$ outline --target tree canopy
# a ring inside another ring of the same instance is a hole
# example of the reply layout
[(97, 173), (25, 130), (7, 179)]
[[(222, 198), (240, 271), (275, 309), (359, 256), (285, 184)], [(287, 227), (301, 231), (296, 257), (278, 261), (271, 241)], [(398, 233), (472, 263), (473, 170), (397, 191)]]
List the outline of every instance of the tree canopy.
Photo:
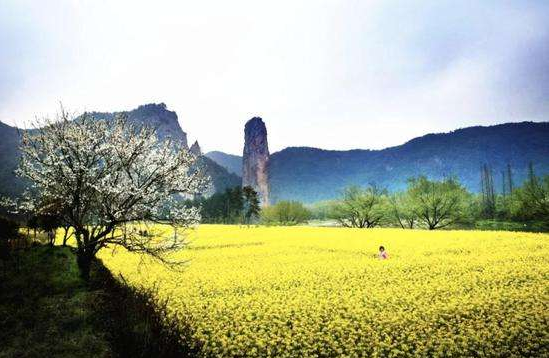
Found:
[(130, 123), (122, 115), (110, 120), (97, 120), (87, 113), (74, 120), (62, 109), (56, 120), (47, 120), (32, 131), (23, 132), (21, 144), (22, 157), (17, 173), (31, 182), (34, 195), (32, 199), (37, 207), (43, 203), (62, 203), (56, 213), (62, 217), (62, 221), (74, 228), (79, 264), (84, 276), (88, 274), (91, 260), (100, 249), (110, 244), (123, 246), (128, 250), (151, 255), (160, 260), (167, 262), (165, 254), (184, 245), (185, 241), (177, 232), (160, 240), (154, 240), (135, 231), (117, 230), (127, 223), (162, 222), (175, 228), (192, 226), (200, 220), (197, 208), (184, 207), (178, 197), (196, 195), (206, 187), (207, 181), (195, 164), (196, 158), (169, 138), (158, 140), (155, 129)]

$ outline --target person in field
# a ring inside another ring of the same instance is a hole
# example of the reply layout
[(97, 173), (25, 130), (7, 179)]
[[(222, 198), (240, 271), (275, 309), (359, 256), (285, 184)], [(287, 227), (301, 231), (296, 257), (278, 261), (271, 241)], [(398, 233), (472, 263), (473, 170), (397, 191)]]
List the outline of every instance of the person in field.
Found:
[(387, 252), (384, 247), (385, 246), (380, 246), (379, 249), (378, 258), (382, 260), (388, 259), (389, 257)]

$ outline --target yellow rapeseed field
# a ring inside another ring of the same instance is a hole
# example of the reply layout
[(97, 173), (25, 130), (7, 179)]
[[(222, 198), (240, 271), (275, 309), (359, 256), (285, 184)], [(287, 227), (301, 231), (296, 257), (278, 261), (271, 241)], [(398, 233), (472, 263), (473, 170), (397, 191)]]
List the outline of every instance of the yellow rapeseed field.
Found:
[[(294, 357), (323, 356), (506, 356), (547, 356), (549, 352), (549, 235), (510, 232), (444, 231), (294, 227), (251, 227), (203, 225), (189, 235), (192, 241), (189, 247), (176, 255), (191, 261), (183, 272), (171, 271), (157, 263), (143, 262), (135, 255), (119, 250), (113, 253), (107, 250), (99, 256), (115, 274), (121, 273), (131, 284), (150, 286), (157, 283), (161, 297), (169, 297), (172, 312), (192, 325), (196, 341), (202, 344), (201, 352), (206, 356), (290, 356)], [(379, 245), (385, 245), (391, 259), (382, 261), (375, 258)]]

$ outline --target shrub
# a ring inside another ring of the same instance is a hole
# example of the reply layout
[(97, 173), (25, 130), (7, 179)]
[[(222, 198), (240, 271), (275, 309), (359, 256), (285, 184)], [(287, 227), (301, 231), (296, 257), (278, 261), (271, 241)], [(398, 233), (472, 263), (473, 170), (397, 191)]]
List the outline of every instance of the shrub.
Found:
[(16, 221), (12, 220), (2, 217), (0, 217), (0, 240), (5, 241), (13, 240), (17, 238), (18, 236), (19, 225)]
[(158, 287), (133, 286), (127, 283), (121, 275), (117, 280), (100, 260), (95, 260), (92, 279), (90, 283), (93, 288), (104, 290), (105, 294), (98, 296), (92, 305), (97, 314), (95, 320), (101, 330), (107, 332), (107, 338), (115, 352), (121, 356), (130, 357), (195, 357), (201, 348), (201, 342), (192, 339), (193, 330), (187, 322), (169, 313), (168, 300), (159, 298)]
[(306, 222), (310, 219), (311, 213), (301, 202), (295, 201), (281, 201), (276, 204), (262, 209), (261, 216), (262, 222), (266, 224), (285, 225), (297, 225)]

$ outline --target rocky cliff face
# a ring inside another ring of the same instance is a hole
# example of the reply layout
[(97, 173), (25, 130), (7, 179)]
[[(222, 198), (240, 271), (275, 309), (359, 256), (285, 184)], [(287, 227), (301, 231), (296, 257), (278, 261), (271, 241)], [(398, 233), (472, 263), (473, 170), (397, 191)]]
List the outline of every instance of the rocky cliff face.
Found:
[(268, 168), (269, 154), (267, 138), (267, 132), (266, 127), (262, 119), (258, 117), (254, 117), (246, 123), (244, 131), (245, 133), (245, 141), (243, 155), (243, 167), (242, 186), (250, 186), (258, 192), (261, 204), (264, 206), (269, 204), (269, 191)]
[(198, 142), (199, 141), (195, 141), (190, 148), (190, 152), (197, 156), (201, 156), (202, 154), (200, 146)]
[[(90, 112), (92, 116), (99, 120), (113, 120), (117, 114), (125, 114), (129, 122), (139, 125), (146, 125), (155, 127), (159, 138), (163, 140), (169, 137), (177, 143), (187, 149), (187, 136), (180, 126), (175, 112), (168, 110), (164, 103), (143, 105), (133, 110), (121, 112)], [(25, 130), (12, 127), (0, 122), (0, 196), (16, 197), (21, 194), (28, 184), (14, 175), (13, 171), (17, 165), (20, 154), (19, 147), (19, 131)], [(191, 149), (195, 154), (199, 154), (200, 158), (199, 162), (203, 167), (205, 174), (211, 178), (213, 186), (211, 193), (242, 185), (240, 176), (232, 173), (212, 160), (201, 156), (200, 146), (196, 142)]]
[[(176, 112), (168, 110), (164, 103), (157, 104), (153, 103), (140, 106), (134, 110), (121, 112), (123, 114), (127, 115), (128, 121), (138, 124), (144, 124), (156, 128), (158, 137), (163, 140), (168, 137), (182, 145), (184, 148), (188, 148), (187, 135), (180, 126)], [(96, 118), (109, 120), (119, 113), (92, 112), (91, 114)]]

